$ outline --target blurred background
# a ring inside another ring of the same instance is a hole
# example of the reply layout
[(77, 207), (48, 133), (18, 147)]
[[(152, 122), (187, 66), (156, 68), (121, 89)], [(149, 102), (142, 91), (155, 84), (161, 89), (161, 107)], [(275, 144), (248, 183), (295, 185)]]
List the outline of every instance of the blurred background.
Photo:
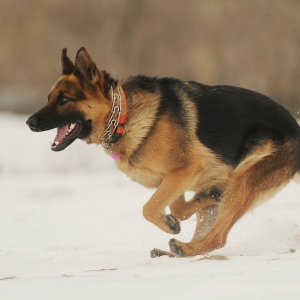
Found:
[(0, 0), (0, 110), (27, 114), (32, 112), (45, 103), (50, 89), (60, 74), (60, 53), (63, 46), (68, 48), (70, 57), (74, 58), (79, 47), (85, 46), (100, 69), (104, 69), (119, 79), (132, 75), (142, 74), (152, 76), (169, 76), (187, 80), (193, 80), (212, 85), (217, 84), (228, 84), (255, 90), (267, 95), (287, 107), (293, 115), (299, 118), (300, 102), (300, 0), (187, 0), (183, 1), (141, 0), (42, 0)]

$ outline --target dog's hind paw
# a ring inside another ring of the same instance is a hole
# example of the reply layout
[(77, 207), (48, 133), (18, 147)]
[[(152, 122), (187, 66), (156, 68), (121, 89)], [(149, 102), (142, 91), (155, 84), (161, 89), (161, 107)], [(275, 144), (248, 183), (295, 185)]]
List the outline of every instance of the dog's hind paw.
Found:
[(179, 221), (171, 214), (170, 214), (166, 216), (167, 218), (167, 224), (172, 231), (173, 234), (178, 234), (180, 231), (181, 230)]

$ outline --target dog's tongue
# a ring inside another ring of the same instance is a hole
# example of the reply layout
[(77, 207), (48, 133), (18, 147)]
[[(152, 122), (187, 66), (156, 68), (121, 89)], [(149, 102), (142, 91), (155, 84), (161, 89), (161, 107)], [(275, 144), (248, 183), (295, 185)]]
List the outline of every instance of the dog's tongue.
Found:
[(67, 133), (68, 133), (69, 127), (69, 125), (65, 125), (65, 126), (58, 128), (57, 129), (57, 134), (55, 140), (55, 142), (61, 143), (64, 138), (65, 138)]
[(75, 123), (71, 123), (64, 126), (57, 128), (57, 133), (55, 138), (50, 148), (54, 151), (60, 151), (64, 149), (68, 146), (78, 137), (81, 132), (82, 127), (81, 127)]

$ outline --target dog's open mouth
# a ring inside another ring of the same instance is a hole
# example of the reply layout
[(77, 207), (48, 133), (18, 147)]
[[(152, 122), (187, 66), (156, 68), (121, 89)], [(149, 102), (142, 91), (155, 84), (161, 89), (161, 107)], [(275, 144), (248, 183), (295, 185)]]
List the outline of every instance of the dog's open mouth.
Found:
[(72, 123), (66, 125), (62, 127), (58, 127), (56, 136), (50, 148), (54, 151), (60, 151), (64, 149), (68, 146), (79, 137), (83, 130), (83, 126), (79, 123)]

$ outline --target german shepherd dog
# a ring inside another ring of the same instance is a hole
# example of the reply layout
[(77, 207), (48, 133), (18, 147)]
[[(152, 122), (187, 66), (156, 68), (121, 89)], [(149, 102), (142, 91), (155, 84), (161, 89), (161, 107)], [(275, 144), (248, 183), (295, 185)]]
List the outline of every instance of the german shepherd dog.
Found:
[[(179, 221), (186, 220), (196, 213), (197, 223), (194, 235), (190, 243), (184, 243), (172, 238), (169, 243), (170, 252), (154, 249), (151, 253), (152, 257), (168, 254), (172, 256), (180, 257), (200, 255), (224, 246), (231, 228), (245, 213), (284, 187), (289, 181), (300, 177), (300, 126), (287, 110), (264, 95), (245, 89), (225, 85), (210, 86), (191, 81), (183, 81), (171, 78), (154, 78), (142, 76), (131, 77), (121, 82), (114, 79), (106, 72), (98, 69), (85, 48), (79, 48), (74, 64), (68, 57), (66, 48), (61, 52), (62, 74), (50, 92), (47, 104), (27, 119), (27, 123), (31, 130), (37, 132), (57, 128), (57, 134), (51, 148), (54, 152), (63, 150), (75, 140), (80, 139), (88, 143), (101, 144), (120, 169), (133, 180), (145, 186), (157, 189), (142, 209), (144, 217), (166, 233), (177, 234), (181, 231)], [(194, 197), (188, 201), (185, 198), (185, 191), (194, 191)]]

